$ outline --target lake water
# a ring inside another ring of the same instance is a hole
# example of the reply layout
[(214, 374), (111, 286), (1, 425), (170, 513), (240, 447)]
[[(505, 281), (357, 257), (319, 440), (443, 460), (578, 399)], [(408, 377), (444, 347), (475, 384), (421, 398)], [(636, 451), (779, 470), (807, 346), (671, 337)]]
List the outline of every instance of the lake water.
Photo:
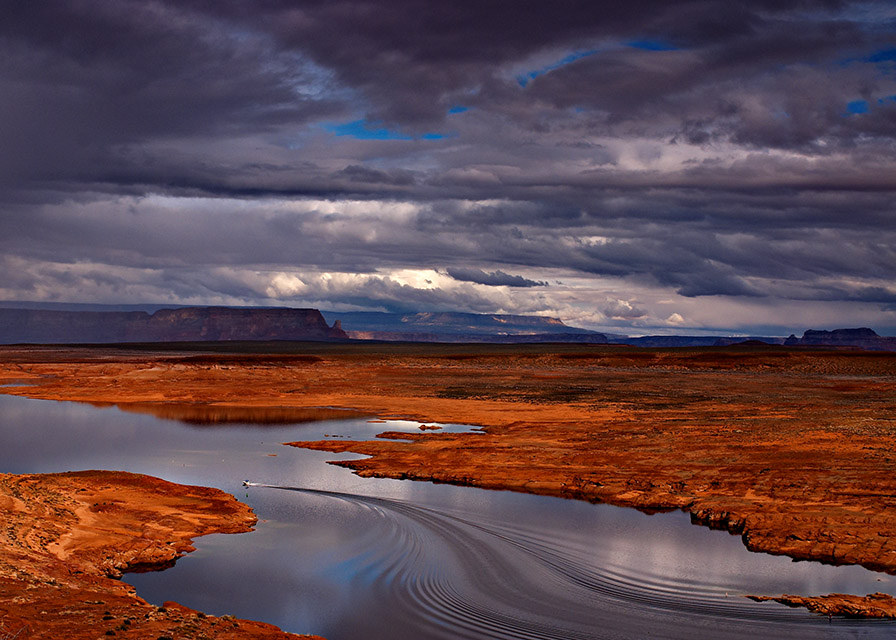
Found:
[[(747, 552), (738, 536), (691, 525), (685, 513), (646, 515), (633, 510), (546, 497), (418, 482), (360, 478), (325, 461), (352, 457), (285, 447), (280, 442), (334, 437), (368, 438), (388, 429), (418, 432), (419, 422), (373, 423), (362, 417), (287, 425), (288, 413), (267, 424), (214, 422), (213, 416), (193, 424), (110, 408), (0, 396), (0, 471), (22, 473), (94, 469), (116, 469), (150, 474), (175, 482), (219, 487), (249, 504), (261, 519), (255, 531), (246, 534), (208, 536), (196, 540), (197, 550), (166, 571), (125, 576), (143, 598), (157, 604), (170, 599), (215, 615), (227, 614), (270, 622), (290, 631), (321, 634), (331, 640), (429, 638), (855, 638), (889, 638), (896, 634), (895, 623), (827, 618), (774, 603), (753, 603), (741, 594), (895, 593), (896, 578), (855, 567), (834, 567)], [(443, 425), (446, 430), (469, 430), (463, 425)], [(241, 486), (244, 479), (263, 486)]]

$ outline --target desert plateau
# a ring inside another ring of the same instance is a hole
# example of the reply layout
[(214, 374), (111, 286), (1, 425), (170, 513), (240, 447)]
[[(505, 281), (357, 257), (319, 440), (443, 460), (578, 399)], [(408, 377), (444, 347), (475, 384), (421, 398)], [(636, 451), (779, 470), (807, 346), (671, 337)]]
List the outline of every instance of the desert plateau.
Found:
[[(371, 440), (332, 439), (288, 442), (294, 447), (367, 456), (334, 462), (362, 476), (424, 481), (554, 496), (655, 512), (684, 510), (695, 524), (737, 533), (749, 550), (836, 565), (858, 565), (883, 574), (896, 575), (896, 358), (892, 353), (755, 345), (691, 349), (646, 349), (600, 345), (418, 345), (409, 344), (219, 343), (101, 347), (2, 347), (0, 379), (5, 394), (120, 408), (125, 411), (204, 422), (213, 414), (246, 421), (253, 411), (274, 410), (295, 420), (326, 420), (336, 411), (352, 410), (370, 418), (419, 421), (418, 433), (387, 432)], [(158, 637), (157, 630), (190, 624), (196, 636), (223, 637), (221, 629), (239, 628), (240, 637), (280, 637), (273, 627), (193, 613), (173, 605), (160, 612), (112, 577), (141, 565), (164, 565), (189, 549), (188, 539), (207, 532), (248, 529), (253, 519), (235, 502), (217, 493), (197, 504), (195, 488), (174, 487), (160, 494), (157, 480), (97, 472), (54, 475), (2, 476), (4, 507), (11, 517), (3, 547), (3, 631), (52, 629), (84, 638), (78, 630), (103, 624), (124, 637)], [(804, 606), (827, 615), (896, 617), (896, 601), (888, 594), (841, 596), (810, 593), (792, 596), (744, 594)], [(473, 433), (446, 433), (426, 428), (428, 422), (481, 426)]]

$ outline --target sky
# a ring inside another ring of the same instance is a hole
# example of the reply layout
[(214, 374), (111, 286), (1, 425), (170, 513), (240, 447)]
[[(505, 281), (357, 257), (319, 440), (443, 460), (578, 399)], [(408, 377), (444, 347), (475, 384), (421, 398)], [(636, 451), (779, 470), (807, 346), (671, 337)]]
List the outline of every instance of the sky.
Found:
[(896, 336), (896, 4), (891, 2), (686, 0), (577, 1), (277, 0), (7, 0), (0, 29), (0, 299), (65, 302), (288, 306), (334, 310), (451, 311), (547, 315), (577, 326), (619, 333), (719, 333), (782, 335), (805, 330), (865, 326)]

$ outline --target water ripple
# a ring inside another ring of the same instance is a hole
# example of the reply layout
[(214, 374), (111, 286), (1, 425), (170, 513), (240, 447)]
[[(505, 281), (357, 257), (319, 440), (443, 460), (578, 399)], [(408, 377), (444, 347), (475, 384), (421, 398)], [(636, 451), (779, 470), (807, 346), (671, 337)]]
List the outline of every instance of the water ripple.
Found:
[[(484, 638), (545, 640), (657, 636), (657, 629), (669, 628), (665, 637), (739, 638), (748, 635), (801, 638), (838, 637), (839, 633), (818, 617), (780, 607), (761, 606), (733, 594), (730, 598), (699, 582), (691, 583), (636, 571), (613, 563), (612, 554), (602, 552), (599, 544), (586, 548), (567, 539), (560, 530), (553, 538), (503, 522), (490, 522), (487, 518), (429, 508), (403, 500), (300, 487), (250, 485), (292, 491), (339, 501), (374, 512), (377, 516), (350, 549), (343, 550), (356, 575), (389, 603), (390, 615), (399, 616), (417, 626), (421, 638)], [(859, 625), (858, 631), (874, 631), (874, 622)], [(848, 635), (855, 638), (855, 626)]]

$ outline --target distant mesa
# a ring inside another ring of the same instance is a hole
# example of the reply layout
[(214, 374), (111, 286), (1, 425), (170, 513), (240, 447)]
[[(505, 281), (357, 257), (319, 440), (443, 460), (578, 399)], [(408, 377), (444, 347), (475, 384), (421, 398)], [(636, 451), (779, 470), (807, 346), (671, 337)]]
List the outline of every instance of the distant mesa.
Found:
[(514, 333), (496, 334), (471, 333), (467, 334), (448, 332), (399, 332), (377, 331), (350, 331), (347, 332), (352, 339), (359, 340), (390, 342), (419, 342), (464, 343), (519, 344), (551, 343), (602, 344), (608, 344), (607, 338), (601, 334), (538, 333), (518, 334)]
[(781, 344), (784, 339), (772, 337), (745, 337), (711, 336), (665, 335), (647, 335), (649, 336), (632, 337), (618, 336), (609, 341), (615, 344), (622, 344), (647, 348), (692, 348), (730, 346), (740, 344), (746, 341), (765, 344)]
[(365, 340), (423, 342), (474, 343), (508, 343), (513, 344), (555, 342), (603, 344), (608, 342), (607, 335), (598, 332), (566, 325), (560, 319), (551, 317), (502, 314), (484, 314), (453, 312), (392, 313), (384, 312), (322, 312), (329, 322), (341, 322), (352, 339)]
[(337, 326), (330, 327), (317, 309), (272, 308), (250, 309), (223, 307), (185, 307), (174, 309), (160, 309), (151, 314), (143, 311), (81, 311), (34, 309), (0, 309), (0, 344), (29, 343), (55, 343), (60, 344), (93, 343), (224, 341), (284, 340), (297, 341), (327, 341), (348, 339), (347, 334)]
[(652, 336), (632, 337), (619, 336), (610, 338), (610, 343), (652, 348), (715, 347), (729, 346), (758, 348), (771, 345), (781, 345), (793, 347), (847, 348), (883, 351), (896, 351), (896, 338), (882, 337), (870, 328), (840, 329), (830, 331), (807, 330), (801, 339), (793, 335), (785, 339), (777, 337), (755, 336), (726, 337), (718, 336), (656, 335)]
[(782, 345), (790, 347), (853, 348), (881, 351), (896, 351), (896, 338), (882, 337), (870, 328), (838, 329), (832, 331), (806, 330), (802, 337), (733, 336), (653, 335), (635, 337), (606, 333), (570, 326), (555, 317), (453, 312), (390, 313), (386, 312), (336, 312), (294, 308), (183, 307), (165, 308), (154, 306), (93, 308), (89, 305), (75, 305), (44, 303), (18, 303), (0, 302), (0, 344), (53, 344), (193, 342), (212, 341), (334, 341), (357, 340), (414, 342), (523, 344), (534, 343), (603, 344), (656, 348), (686, 348), (723, 347), (762, 348), (767, 345)]
[(879, 336), (875, 331), (869, 328), (853, 328), (851, 329), (836, 329), (831, 331), (819, 330), (809, 330), (805, 331), (802, 338), (798, 338), (794, 335), (789, 336), (783, 343), (787, 346), (851, 347), (869, 350), (896, 350), (896, 338)]
[(719, 339), (716, 344), (716, 346), (724, 346), (747, 347), (765, 347), (769, 346), (769, 343), (760, 339), (746, 339), (733, 342), (728, 342), (723, 339)]
[(601, 333), (565, 325), (561, 320), (551, 317), (450, 312), (418, 313), (353, 312), (349, 313), (321, 312), (315, 309), (208, 307), (191, 307), (120, 310), (85, 309), (78, 305), (70, 308), (0, 308), (0, 344), (45, 344), (228, 341), (306, 341), (359, 340), (469, 343), (533, 343), (556, 342), (605, 344), (609, 340)]

